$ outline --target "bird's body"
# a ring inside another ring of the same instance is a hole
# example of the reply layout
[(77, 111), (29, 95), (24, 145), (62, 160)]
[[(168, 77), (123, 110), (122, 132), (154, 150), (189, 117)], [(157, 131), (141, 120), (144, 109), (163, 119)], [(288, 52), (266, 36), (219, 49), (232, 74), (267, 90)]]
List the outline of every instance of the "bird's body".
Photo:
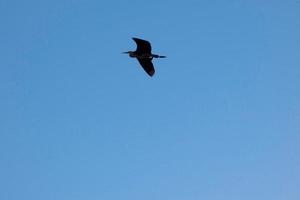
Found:
[(136, 38), (132, 38), (136, 43), (137, 44), (137, 48), (136, 51), (131, 51), (125, 52), (123, 53), (128, 53), (130, 57), (135, 58), (137, 58), (139, 62), (143, 68), (149, 76), (153, 76), (155, 72), (152, 61), (153, 58), (165, 58), (165, 56), (161, 56), (154, 54), (151, 53), (151, 45), (148, 41)]

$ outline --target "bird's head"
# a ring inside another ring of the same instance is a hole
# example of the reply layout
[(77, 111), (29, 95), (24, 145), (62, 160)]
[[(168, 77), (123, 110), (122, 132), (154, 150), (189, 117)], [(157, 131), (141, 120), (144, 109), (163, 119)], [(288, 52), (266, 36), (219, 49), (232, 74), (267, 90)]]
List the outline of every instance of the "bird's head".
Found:
[(127, 52), (123, 52), (121, 53), (128, 54), (132, 53), (132, 51), (125, 51)]
[(130, 57), (135, 57), (135, 55), (133, 51), (126, 51), (128, 52), (124, 52), (122, 53), (129, 54)]

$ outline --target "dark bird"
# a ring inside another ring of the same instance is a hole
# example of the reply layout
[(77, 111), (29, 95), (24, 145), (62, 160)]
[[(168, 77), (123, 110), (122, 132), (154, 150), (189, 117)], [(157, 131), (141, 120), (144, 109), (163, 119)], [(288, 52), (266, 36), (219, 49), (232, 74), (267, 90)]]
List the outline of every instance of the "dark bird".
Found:
[(133, 58), (137, 58), (140, 64), (146, 72), (148, 75), (152, 77), (154, 75), (155, 71), (152, 61), (153, 58), (164, 58), (167, 56), (162, 56), (154, 54), (151, 53), (151, 45), (148, 41), (136, 38), (132, 38), (136, 43), (137, 44), (137, 48), (136, 51), (132, 51), (122, 52), (129, 54), (129, 56)]

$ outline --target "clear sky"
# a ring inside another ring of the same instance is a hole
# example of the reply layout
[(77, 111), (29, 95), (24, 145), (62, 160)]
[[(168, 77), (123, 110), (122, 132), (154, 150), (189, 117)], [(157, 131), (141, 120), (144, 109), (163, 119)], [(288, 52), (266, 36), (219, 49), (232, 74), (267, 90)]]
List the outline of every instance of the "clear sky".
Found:
[[(75, 1), (61, 0), (0, 0), (0, 200), (210, 200), (300, 200), (300, 45), (300, 0), (214, 0), (154, 1), (80, 0)], [(154, 60), (156, 75), (151, 79), (135, 60), (120, 52), (134, 50), (136, 46), (131, 37), (137, 37), (151, 41), (153, 52), (168, 57)]]

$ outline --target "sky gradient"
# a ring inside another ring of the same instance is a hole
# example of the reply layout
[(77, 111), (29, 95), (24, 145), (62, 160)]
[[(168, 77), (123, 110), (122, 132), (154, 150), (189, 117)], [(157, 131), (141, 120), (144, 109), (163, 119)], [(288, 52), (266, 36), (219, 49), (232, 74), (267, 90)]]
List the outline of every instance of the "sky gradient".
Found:
[[(158, 1), (108, 1), (27, 0), (0, 0), (0, 155), (0, 200), (7, 200), (170, 200), (300, 200), (300, 195), (300, 40), (300, 1), (252, 0)], [(136, 49), (132, 36), (151, 41), (153, 52), (168, 57), (154, 60), (156, 75), (151, 79), (135, 60), (120, 52)]]

